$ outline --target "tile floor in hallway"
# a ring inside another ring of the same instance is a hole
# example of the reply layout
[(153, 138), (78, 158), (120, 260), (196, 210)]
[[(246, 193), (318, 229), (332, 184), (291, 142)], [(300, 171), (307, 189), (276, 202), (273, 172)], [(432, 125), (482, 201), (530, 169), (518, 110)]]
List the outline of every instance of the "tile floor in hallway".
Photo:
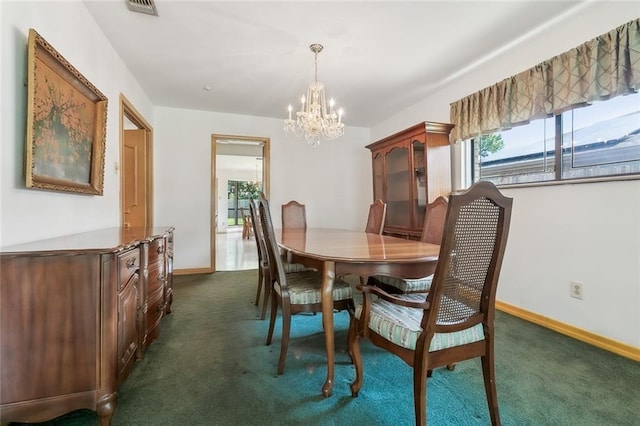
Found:
[(230, 271), (258, 269), (258, 260), (256, 242), (253, 236), (248, 239), (242, 239), (242, 227), (229, 227), (226, 233), (220, 233), (216, 234), (216, 271)]

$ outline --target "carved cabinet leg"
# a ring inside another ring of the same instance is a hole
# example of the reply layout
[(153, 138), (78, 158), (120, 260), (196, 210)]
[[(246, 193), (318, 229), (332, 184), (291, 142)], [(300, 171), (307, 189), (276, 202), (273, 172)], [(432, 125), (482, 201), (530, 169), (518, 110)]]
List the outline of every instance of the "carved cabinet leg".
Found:
[(111, 424), (112, 417), (116, 407), (116, 396), (117, 395), (113, 394), (100, 400), (97, 404), (96, 410), (98, 414), (99, 418), (99, 426), (110, 426)]

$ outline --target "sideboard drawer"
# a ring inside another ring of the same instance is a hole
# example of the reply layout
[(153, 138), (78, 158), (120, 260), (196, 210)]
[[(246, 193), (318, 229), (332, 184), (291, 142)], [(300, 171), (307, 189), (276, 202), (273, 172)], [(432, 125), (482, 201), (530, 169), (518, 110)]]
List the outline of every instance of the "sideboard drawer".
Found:
[(149, 255), (148, 260), (150, 268), (155, 264), (164, 262), (166, 246), (165, 248), (165, 238), (158, 238), (150, 242), (149, 247)]
[(119, 254), (117, 258), (119, 275), (118, 280), (118, 291), (120, 291), (130, 279), (135, 274), (139, 271), (140, 265), (140, 252), (138, 248), (133, 248), (125, 252)]
[(164, 263), (160, 262), (155, 264), (150, 265), (148, 272), (148, 276), (147, 293), (149, 294), (154, 293), (163, 288), (166, 280)]

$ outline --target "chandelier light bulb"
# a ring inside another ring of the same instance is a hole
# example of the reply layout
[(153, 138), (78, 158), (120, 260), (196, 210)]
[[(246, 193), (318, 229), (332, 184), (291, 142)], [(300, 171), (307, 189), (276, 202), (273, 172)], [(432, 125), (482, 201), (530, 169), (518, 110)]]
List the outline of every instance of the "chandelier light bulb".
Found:
[(344, 125), (341, 120), (343, 113), (342, 108), (338, 109), (337, 117), (334, 111), (335, 106), (335, 102), (332, 97), (329, 102), (329, 109), (327, 110), (325, 91), (323, 83), (317, 81), (317, 56), (323, 50), (323, 46), (319, 44), (312, 44), (309, 49), (314, 53), (315, 59), (315, 67), (314, 82), (309, 85), (306, 95), (302, 95), (300, 109), (296, 114), (296, 120), (292, 119), (292, 108), (290, 103), (288, 107), (288, 117), (285, 121), (284, 129), (286, 133), (293, 133), (298, 136), (304, 136), (307, 141), (311, 146), (316, 147), (319, 145), (321, 137), (327, 140), (335, 139), (344, 135)]

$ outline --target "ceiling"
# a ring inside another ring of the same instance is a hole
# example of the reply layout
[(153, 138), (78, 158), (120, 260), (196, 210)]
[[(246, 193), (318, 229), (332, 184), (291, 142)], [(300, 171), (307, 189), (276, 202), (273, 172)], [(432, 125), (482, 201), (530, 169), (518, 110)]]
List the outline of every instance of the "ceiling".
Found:
[(403, 2), (399, 1), (295, 1), (201, 1), (155, 0), (158, 16), (129, 11), (125, 0), (83, 0), (96, 22), (152, 101), (154, 105), (268, 117), (285, 118), (289, 102), (297, 108), (298, 100), (314, 77), (314, 59), (308, 45), (318, 42), (325, 47), (318, 57), (318, 80), (325, 83), (328, 97), (333, 97), (345, 112), (344, 121), (348, 126), (370, 127), (419, 101), (455, 77), (469, 72), (494, 54), (514, 47), (558, 16), (584, 2), (538, 1), (517, 0), (490, 2), (480, 0)]

